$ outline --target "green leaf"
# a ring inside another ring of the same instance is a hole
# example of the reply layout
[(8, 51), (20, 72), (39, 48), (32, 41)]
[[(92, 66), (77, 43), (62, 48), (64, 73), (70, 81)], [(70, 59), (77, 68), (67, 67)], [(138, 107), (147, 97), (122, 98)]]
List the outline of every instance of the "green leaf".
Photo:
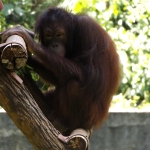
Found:
[(7, 17), (8, 15), (9, 17), (10, 13), (11, 15), (14, 10), (14, 5), (12, 4), (5, 4), (5, 6), (2, 11), (3, 15)]
[(24, 15), (24, 10), (18, 7), (15, 7), (14, 11), (19, 15), (22, 16)]

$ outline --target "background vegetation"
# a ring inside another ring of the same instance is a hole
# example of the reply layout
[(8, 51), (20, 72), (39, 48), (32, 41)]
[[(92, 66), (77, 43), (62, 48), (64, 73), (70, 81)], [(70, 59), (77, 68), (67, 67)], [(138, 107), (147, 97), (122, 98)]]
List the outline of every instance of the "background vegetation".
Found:
[(120, 104), (126, 107), (132, 106), (133, 107), (141, 107), (146, 104), (150, 104), (150, 48), (150, 25), (150, 1), (148, 0), (85, 0), (25, 0), (2, 0), (5, 5), (4, 9), (0, 13), (0, 31), (2, 31), (9, 27), (19, 24), (24, 26), (29, 29), (33, 29), (35, 21), (39, 13), (44, 9), (50, 6), (59, 6), (67, 8), (73, 12), (77, 13), (82, 12), (87, 13), (98, 21), (109, 33), (115, 41), (123, 68), (123, 78), (120, 87), (116, 96), (114, 96), (113, 104)]

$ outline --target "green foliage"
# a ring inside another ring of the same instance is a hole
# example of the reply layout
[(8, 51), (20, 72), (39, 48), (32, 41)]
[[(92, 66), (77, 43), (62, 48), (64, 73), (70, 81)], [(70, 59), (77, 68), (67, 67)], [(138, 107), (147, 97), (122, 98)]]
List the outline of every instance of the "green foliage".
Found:
[(150, 102), (150, 79), (149, 81), (150, 73), (150, 46), (149, 42), (150, 38), (150, 25), (149, 27), (150, 21), (150, 1), (146, 0), (105, 0), (78, 0), (74, 2), (72, 10), (75, 12), (83, 12), (87, 13), (98, 21), (109, 33), (114, 40), (116, 44), (122, 65), (123, 70), (122, 81), (119, 88), (118, 92), (118, 96), (114, 96), (114, 101), (118, 102), (118, 98), (119, 97), (119, 100), (123, 99), (124, 100), (128, 100), (130, 106), (137, 106), (141, 104), (141, 103)]
[(6, 30), (5, 29), (6, 24), (5, 19), (2, 15), (2, 12), (0, 12), (0, 31)]
[[(73, 1), (69, 0), (65, 0), (60, 2), (60, 0), (55, 1), (51, 1), (51, 3), (47, 0), (38, 0), (34, 1), (30, 0), (19, 0), (21, 1), (13, 0), (3, 0), (5, 7), (2, 12), (0, 18), (1, 22), (0, 29), (3, 30), (8, 27), (13, 25), (20, 24), (28, 28), (32, 29), (34, 25), (36, 17), (42, 10), (51, 5), (57, 5), (69, 8), (71, 11), (78, 13), (82, 12), (87, 13), (98, 21), (109, 33), (114, 40), (116, 44), (122, 65), (123, 69), (122, 81), (119, 88), (118, 92), (118, 96), (114, 96), (114, 100), (128, 100), (130, 106), (137, 106), (142, 103), (150, 102), (150, 79), (149, 81), (150, 73), (150, 46), (149, 42), (150, 38), (150, 8), (150, 1), (148, 0), (100, 0), (77, 0)], [(36, 80), (39, 76), (33, 75)]]
[(49, 0), (35, 0), (37, 1), (29, 0), (11, 0), (13, 1), (7, 0), (3, 0), (4, 6), (5, 6), (2, 11), (2, 14), (3, 18), (6, 18), (7, 25), (6, 23), (5, 26), (7, 28), (11, 26), (13, 26), (19, 24), (27, 28), (32, 29), (34, 27), (35, 21), (37, 17), (41, 12), (44, 9), (50, 6), (55, 6), (60, 3), (60, 0), (53, 0), (49, 2)]

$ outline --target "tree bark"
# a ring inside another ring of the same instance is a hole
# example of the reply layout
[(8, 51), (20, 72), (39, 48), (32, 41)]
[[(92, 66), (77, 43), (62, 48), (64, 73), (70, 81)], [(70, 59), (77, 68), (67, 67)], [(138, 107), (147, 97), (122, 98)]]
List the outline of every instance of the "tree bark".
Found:
[(24, 85), (22, 82), (22, 84), (17, 81), (12, 75), (11, 77), (10, 71), (6, 70), (2, 65), (0, 62), (0, 103), (10, 117), (14, 122), (16, 125), (23, 133), (36, 150), (65, 150), (66, 148), (58, 139), (58, 135), (59, 133), (44, 115), (40, 109), (32, 96), (28, 90)]

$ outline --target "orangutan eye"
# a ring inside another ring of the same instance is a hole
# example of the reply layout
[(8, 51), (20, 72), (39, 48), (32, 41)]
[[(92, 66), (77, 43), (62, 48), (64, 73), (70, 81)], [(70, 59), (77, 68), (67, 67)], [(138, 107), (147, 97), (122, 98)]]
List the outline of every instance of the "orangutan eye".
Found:
[(46, 37), (51, 38), (52, 38), (52, 34), (50, 32), (46, 32), (45, 35)]
[(58, 32), (57, 34), (56, 32), (56, 37), (60, 38), (64, 35), (62, 33)]

